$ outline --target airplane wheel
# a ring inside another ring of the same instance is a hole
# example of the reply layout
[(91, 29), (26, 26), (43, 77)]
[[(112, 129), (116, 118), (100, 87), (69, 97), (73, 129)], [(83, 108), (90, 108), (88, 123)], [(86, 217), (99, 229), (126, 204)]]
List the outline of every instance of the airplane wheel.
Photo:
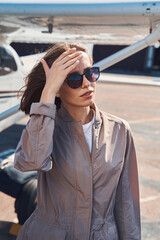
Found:
[(37, 179), (33, 179), (29, 181), (28, 181), (23, 187), (20, 193), (15, 202), (15, 212), (17, 213), (18, 221), (19, 219), (19, 224), (23, 225), (24, 223), (32, 213), (34, 210), (36, 206), (37, 202), (37, 197), (36, 199), (37, 193)]

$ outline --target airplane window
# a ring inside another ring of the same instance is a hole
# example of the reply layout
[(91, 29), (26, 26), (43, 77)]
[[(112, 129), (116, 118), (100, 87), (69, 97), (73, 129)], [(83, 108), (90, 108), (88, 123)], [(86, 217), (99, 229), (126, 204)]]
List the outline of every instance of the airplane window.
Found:
[(3, 47), (0, 47), (0, 76), (5, 75), (17, 70), (17, 66), (13, 55), (12, 52), (11, 52), (7, 49)]

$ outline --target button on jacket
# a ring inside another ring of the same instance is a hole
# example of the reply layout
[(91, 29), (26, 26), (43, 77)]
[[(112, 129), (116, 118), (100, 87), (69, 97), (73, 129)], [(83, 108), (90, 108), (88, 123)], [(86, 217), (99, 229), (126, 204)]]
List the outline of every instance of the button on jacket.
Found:
[(30, 118), (17, 146), (15, 156), (15, 168), (21, 171), (29, 171), (38, 170), (37, 207), (33, 213), (22, 227), (18, 235), (17, 240), (119, 240), (140, 240), (140, 220), (139, 197), (137, 167), (134, 144), (129, 126), (127, 122), (121, 119), (103, 112), (99, 110), (94, 103), (92, 107), (95, 112), (95, 120), (92, 127), (92, 150), (90, 155), (83, 131), (82, 121), (74, 121), (63, 106), (57, 111), (54, 103), (32, 103), (30, 113)]

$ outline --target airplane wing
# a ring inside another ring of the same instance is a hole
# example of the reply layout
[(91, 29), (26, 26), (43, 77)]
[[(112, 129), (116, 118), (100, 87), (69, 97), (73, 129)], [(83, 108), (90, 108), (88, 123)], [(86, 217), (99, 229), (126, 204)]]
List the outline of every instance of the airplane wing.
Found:
[(24, 69), (20, 58), (10, 46), (2, 43), (10, 44), (12, 41), (18, 42), (37, 42), (41, 43), (72, 42), (77, 42), (91, 45), (96, 44), (133, 45), (97, 64), (102, 70), (107, 67), (112, 65), (117, 62), (152, 44), (160, 39), (160, 1), (140, 1), (136, 0), (132, 1), (104, 0), (90, 0), (86, 1), (82, 0), (75, 1), (71, 0), (45, 0), (0, 0), (0, 81), (4, 83), (0, 85), (0, 131), (10, 125), (11, 121), (7, 122), (5, 116), (9, 119), (9, 115), (13, 119), (12, 113), (17, 121), (16, 114), (19, 114), (18, 109), (18, 101), (15, 97), (15, 93), (24, 85)]
[(77, 1), (63, 1), (61, 0), (57, 1), (33, 0), (35, 1), (27, 0), (23, 1), (17, 0), (16, 1), (0, 0), (0, 26), (1, 38), (3, 37), (9, 43), (13, 41), (24, 42), (36, 42), (38, 41), (48, 43), (63, 41), (77, 41), (82, 43), (105, 44), (113, 44), (128, 45), (138, 41), (146, 36), (150, 31), (154, 30), (159, 23), (160, 19), (160, 1), (114, 1), (107, 1), (103, 0), (97, 1), (83, 1), (85, 0)]

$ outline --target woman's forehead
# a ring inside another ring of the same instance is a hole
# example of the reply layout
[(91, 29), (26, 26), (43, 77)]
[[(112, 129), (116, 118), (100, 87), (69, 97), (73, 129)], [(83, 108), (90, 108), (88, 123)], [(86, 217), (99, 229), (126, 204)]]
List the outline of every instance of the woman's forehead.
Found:
[(78, 72), (82, 74), (83, 74), (84, 70), (85, 69), (89, 67), (91, 67), (91, 62), (89, 57), (88, 54), (82, 51), (82, 58), (81, 58), (79, 63), (76, 67), (76, 68), (73, 69), (70, 73), (74, 72)]

